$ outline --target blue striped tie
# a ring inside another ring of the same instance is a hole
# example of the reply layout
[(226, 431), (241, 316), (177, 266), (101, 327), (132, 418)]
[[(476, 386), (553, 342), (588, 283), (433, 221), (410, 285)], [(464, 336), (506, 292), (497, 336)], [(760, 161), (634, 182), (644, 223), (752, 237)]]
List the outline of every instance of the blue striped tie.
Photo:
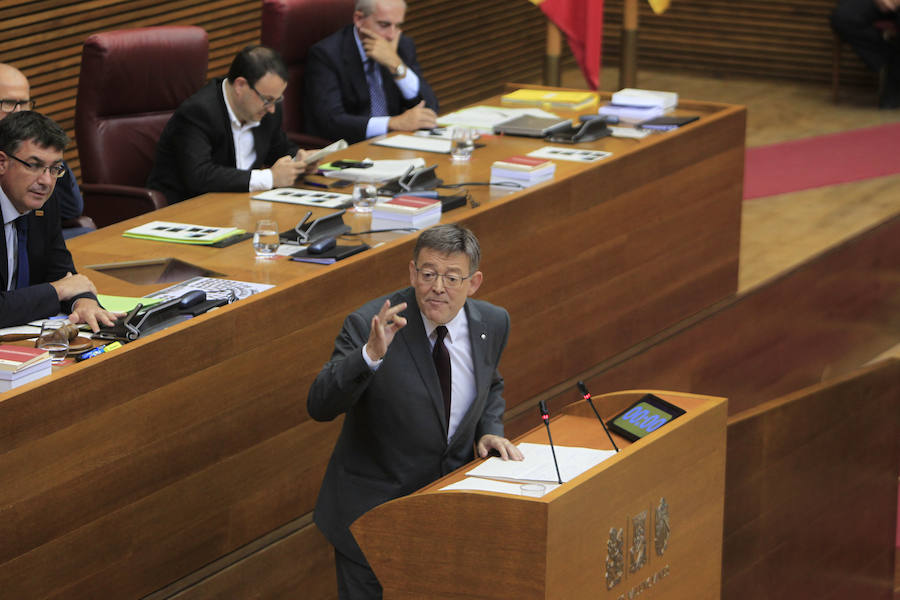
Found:
[(27, 215), (23, 215), (15, 220), (17, 232), (17, 266), (16, 289), (28, 287), (30, 283), (30, 272), (27, 247), (28, 229)]
[(369, 88), (371, 113), (371, 117), (388, 116), (387, 104), (377, 63), (371, 59), (366, 61), (366, 76)]

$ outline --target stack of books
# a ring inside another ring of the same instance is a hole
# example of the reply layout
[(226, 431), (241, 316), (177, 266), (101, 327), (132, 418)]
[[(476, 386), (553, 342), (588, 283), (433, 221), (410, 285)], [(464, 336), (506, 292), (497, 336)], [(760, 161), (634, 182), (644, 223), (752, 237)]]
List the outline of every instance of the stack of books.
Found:
[(519, 155), (493, 162), (491, 170), (491, 184), (517, 184), (522, 187), (529, 187), (553, 178), (556, 166), (553, 162), (546, 159)]
[(26, 346), (8, 345), (0, 345), (0, 392), (7, 391), (50, 374), (52, 370), (51, 365), (51, 358), (49, 352), (45, 350)]
[(610, 103), (599, 108), (598, 114), (618, 117), (621, 123), (638, 123), (649, 120), (662, 115), (676, 106), (678, 102), (678, 93), (670, 92), (625, 88), (613, 94)]
[(407, 228), (422, 229), (439, 223), (443, 206), (439, 199), (407, 195), (394, 196), (389, 200), (375, 204), (372, 210), (371, 230), (384, 229)]
[(587, 108), (597, 104), (598, 98), (596, 93), (579, 91), (560, 91), (536, 89), (527, 89), (523, 88), (502, 96), (501, 100), (504, 104), (524, 106), (537, 106), (547, 109), (564, 109), (577, 110)]

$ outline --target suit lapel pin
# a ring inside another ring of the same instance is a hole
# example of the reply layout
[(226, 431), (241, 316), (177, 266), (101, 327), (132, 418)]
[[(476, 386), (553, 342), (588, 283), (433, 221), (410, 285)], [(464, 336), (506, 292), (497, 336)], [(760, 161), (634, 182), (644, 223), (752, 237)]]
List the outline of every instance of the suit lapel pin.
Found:
[(480, 337), (481, 337), (482, 340), (485, 340), (486, 338), (486, 334), (484, 333), (482, 333)]

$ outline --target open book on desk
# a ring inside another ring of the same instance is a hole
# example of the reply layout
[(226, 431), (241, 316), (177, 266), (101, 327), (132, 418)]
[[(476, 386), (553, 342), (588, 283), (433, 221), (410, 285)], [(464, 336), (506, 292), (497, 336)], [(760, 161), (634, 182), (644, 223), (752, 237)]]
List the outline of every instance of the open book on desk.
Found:
[[(523, 461), (503, 460), (497, 457), (492, 457), (465, 474), (468, 476), (507, 481), (546, 483), (558, 483), (557, 474), (550, 445), (527, 443), (523, 442), (517, 446), (525, 457)], [(578, 447), (554, 446), (559, 467), (560, 476), (564, 484), (574, 478), (615, 454), (614, 450), (602, 450)]]

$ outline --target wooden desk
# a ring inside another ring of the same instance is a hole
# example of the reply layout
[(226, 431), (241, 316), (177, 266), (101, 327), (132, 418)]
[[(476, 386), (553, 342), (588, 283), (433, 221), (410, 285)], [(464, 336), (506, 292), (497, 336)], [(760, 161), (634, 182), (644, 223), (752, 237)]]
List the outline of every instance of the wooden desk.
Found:
[[(296, 519), (305, 524), (281, 546), (304, 554), (305, 571), (295, 573), (297, 556), (252, 572), (261, 581), (280, 563), (305, 590), (333, 590), (330, 552), (308, 520), (340, 423), (312, 423), (304, 409), (307, 388), (327, 358), (343, 318), (366, 300), (408, 284), (407, 270), (415, 235), (399, 236), (374, 249), (331, 266), (255, 261), (248, 241), (222, 250), (124, 239), (121, 231), (151, 219), (251, 228), (258, 217), (276, 217), (283, 230), (301, 218), (306, 208), (255, 201), (242, 194), (204, 196), (70, 241), (77, 265), (106, 293), (137, 295), (162, 286), (131, 285), (85, 266), (156, 257), (175, 257), (237, 279), (278, 284), (274, 289), (137, 341), (117, 351), (70, 367), (0, 397), (0, 589), (14, 597), (136, 597), (154, 592)], [(480, 207), (457, 209), (444, 217), (472, 228), (482, 241), (485, 282), (478, 296), (509, 309), (514, 324), (503, 362), (508, 408), (528, 403), (537, 394), (736, 291), (746, 111), (741, 107), (683, 102), (682, 109), (704, 115), (695, 125), (640, 141), (603, 139), (590, 146), (615, 153), (597, 165), (558, 162), (555, 180), (525, 191), (497, 194), (484, 187), (470, 188)], [(529, 152), (545, 143), (523, 138), (493, 138), (465, 165), (454, 165), (443, 155), (428, 155), (445, 182), (488, 181), (491, 160)], [(413, 153), (360, 144), (342, 154), (347, 157), (406, 157)], [(355, 217), (348, 220), (357, 230), (367, 225)]]

